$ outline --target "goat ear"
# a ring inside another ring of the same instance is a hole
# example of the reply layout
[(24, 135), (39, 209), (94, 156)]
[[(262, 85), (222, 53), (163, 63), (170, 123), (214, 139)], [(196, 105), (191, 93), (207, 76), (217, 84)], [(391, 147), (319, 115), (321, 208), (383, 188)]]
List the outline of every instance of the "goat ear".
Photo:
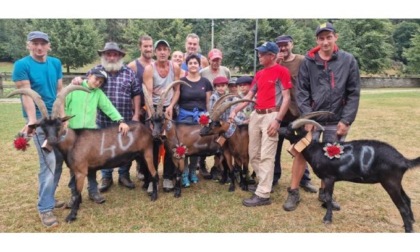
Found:
[(66, 116), (62, 118), (61, 119), (62, 122), (64, 122), (69, 120), (74, 117), (76, 116), (74, 115), (70, 116)]

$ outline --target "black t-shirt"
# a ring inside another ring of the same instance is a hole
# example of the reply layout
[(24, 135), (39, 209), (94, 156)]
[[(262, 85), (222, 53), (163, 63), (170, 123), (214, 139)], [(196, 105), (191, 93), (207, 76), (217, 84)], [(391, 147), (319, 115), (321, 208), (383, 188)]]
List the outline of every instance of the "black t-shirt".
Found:
[(190, 81), (185, 77), (180, 79), (191, 85), (191, 88), (185, 85), (180, 85), (180, 95), (178, 103), (181, 108), (191, 111), (195, 108), (197, 108), (200, 110), (207, 110), (206, 101), (206, 92), (210, 92), (213, 90), (211, 84), (209, 80), (203, 77), (201, 77), (199, 81), (195, 82)]

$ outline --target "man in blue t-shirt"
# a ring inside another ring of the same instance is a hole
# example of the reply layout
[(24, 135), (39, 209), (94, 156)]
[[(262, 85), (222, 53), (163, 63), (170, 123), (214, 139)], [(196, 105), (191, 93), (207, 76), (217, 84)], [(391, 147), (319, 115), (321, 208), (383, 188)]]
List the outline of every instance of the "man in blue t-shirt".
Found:
[[(44, 102), (49, 113), (50, 113), (58, 91), (62, 89), (62, 65), (60, 60), (56, 58), (48, 56), (48, 52), (51, 48), (49, 38), (47, 34), (40, 31), (33, 31), (28, 34), (27, 39), (27, 47), (29, 51), (29, 55), (15, 62), (12, 77), (18, 89), (23, 88), (30, 88), (39, 94)], [(57, 226), (58, 222), (52, 211), (55, 208), (60, 208), (64, 206), (64, 202), (57, 202), (54, 196), (61, 175), (63, 159), (61, 154), (55, 149), (52, 151), (45, 150), (41, 147), (46, 139), (45, 134), (40, 127), (34, 129), (33, 125), (42, 117), (39, 109), (35, 107), (34, 103), (30, 97), (23, 95), (21, 99), (23, 115), (27, 123), (21, 131), (29, 136), (34, 135), (34, 143), (38, 153), (39, 159), (40, 169), (38, 177), (39, 181), (38, 204), (38, 209), (42, 224), (48, 227)]]

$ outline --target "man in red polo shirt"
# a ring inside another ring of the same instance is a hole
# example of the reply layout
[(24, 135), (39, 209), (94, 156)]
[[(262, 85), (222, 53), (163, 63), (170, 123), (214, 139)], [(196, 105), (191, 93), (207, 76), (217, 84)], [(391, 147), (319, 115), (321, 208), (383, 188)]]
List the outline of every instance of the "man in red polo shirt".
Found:
[[(251, 89), (244, 99), (251, 99), (256, 95), (256, 101), (255, 110), (250, 114), (249, 133), (249, 152), (250, 162), (257, 176), (259, 182), (254, 193), (251, 198), (243, 200), (243, 205), (249, 207), (254, 206), (267, 205), (271, 204), (270, 195), (272, 187), (274, 168), (274, 160), (277, 148), (278, 136), (277, 131), (283, 118), (287, 111), (290, 103), (290, 91), (292, 84), (288, 69), (276, 63), (276, 59), (279, 48), (274, 42), (266, 42), (255, 49), (258, 52), (259, 62), (264, 68), (256, 73), (252, 85)], [(233, 109), (229, 117), (230, 121), (234, 118), (237, 112), (242, 110), (248, 103), (244, 102)]]

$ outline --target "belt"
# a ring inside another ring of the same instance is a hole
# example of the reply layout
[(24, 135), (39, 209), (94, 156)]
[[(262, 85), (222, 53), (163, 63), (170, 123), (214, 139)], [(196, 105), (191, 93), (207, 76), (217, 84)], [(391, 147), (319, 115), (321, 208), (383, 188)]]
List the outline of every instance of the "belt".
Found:
[(274, 112), (278, 112), (278, 108), (274, 107), (273, 108), (263, 109), (255, 109), (256, 113), (261, 114), (266, 114)]

